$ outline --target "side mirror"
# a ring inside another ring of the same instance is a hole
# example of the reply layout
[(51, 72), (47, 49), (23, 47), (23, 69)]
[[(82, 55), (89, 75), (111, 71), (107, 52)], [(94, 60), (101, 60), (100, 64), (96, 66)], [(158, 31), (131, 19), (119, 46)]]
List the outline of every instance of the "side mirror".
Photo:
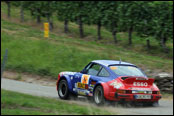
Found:
[(83, 69), (80, 73), (87, 74), (87, 70)]

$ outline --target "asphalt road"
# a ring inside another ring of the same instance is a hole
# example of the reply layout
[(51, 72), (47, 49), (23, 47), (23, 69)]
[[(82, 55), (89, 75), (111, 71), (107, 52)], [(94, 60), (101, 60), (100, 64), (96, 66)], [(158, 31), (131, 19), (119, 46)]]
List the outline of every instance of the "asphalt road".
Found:
[[(38, 96), (49, 97), (54, 98), (58, 98), (56, 88), (56, 86), (54, 87), (45, 86), (36, 84), (23, 82), (2, 78), (1, 87), (2, 89), (14, 91), (27, 94)], [(144, 106), (136, 107), (129, 107), (131, 108), (124, 107), (120, 107), (108, 106), (108, 107), (111, 111), (115, 111), (119, 113), (117, 114), (124, 115), (173, 115), (173, 100), (165, 100), (161, 99), (159, 102), (160, 105), (157, 107), (142, 107)], [(89, 104), (89, 102), (85, 102), (85, 99), (84, 101), (78, 100), (80, 101), (76, 101), (76, 103), (83, 104)]]

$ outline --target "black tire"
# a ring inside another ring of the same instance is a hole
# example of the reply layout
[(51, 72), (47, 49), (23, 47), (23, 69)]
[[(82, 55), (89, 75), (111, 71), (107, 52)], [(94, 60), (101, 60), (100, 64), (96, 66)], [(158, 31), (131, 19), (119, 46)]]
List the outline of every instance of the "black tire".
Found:
[(66, 80), (60, 80), (59, 84), (58, 85), (58, 95), (60, 99), (64, 99), (65, 100), (69, 99), (69, 94), (68, 85)]
[(105, 101), (104, 94), (103, 87), (99, 85), (99, 86), (96, 87), (94, 91), (94, 97), (93, 95), (94, 102), (98, 105), (104, 105)]

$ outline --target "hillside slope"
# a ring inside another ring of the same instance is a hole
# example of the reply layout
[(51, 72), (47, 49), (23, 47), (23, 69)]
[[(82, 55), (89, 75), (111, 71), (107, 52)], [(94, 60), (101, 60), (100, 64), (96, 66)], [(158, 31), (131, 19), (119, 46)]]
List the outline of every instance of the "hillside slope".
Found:
[[(122, 61), (130, 62), (138, 66), (144, 70), (148, 70), (148, 74), (152, 73), (165, 72), (173, 72), (173, 59), (167, 58), (166, 54), (162, 54), (157, 50), (152, 50), (152, 54), (147, 53), (146, 49), (140, 44), (144, 44), (144, 40), (139, 38), (134, 34), (134, 42), (137, 43), (132, 46), (127, 46), (125, 37), (128, 36), (124, 33), (119, 33), (118, 36), (120, 43), (115, 46), (112, 41), (112, 34), (105, 29), (102, 29), (102, 33), (103, 39), (100, 41), (95, 41), (96, 35), (96, 26), (91, 26), (85, 25), (85, 32), (87, 36), (81, 40), (78, 35), (78, 25), (70, 22), (70, 33), (68, 34), (63, 33), (63, 22), (57, 21), (57, 17), (53, 17), (55, 24), (55, 29), (50, 34), (49, 40), (43, 37), (43, 25), (35, 23), (29, 14), (29, 12), (25, 11), (25, 22), (20, 24), (19, 19), (19, 8), (12, 6), (11, 14), (11, 18), (9, 20), (6, 16), (7, 12), (5, 3), (1, 3), (1, 62), (6, 48), (9, 48), (9, 53), (7, 65), (7, 69), (10, 69), (18, 71), (25, 72), (33, 73), (41, 75), (49, 75), (55, 78), (60, 71), (81, 71), (83, 67), (93, 60), (100, 59), (120, 60), (121, 57)], [(168, 44), (173, 51), (173, 44), (169, 43)], [(158, 43), (153, 40), (153, 44), (155, 45)], [(43, 23), (46, 19), (42, 19)], [(173, 56), (173, 53), (168, 54)]]
[(144, 69), (156, 70), (160, 71), (171, 72), (173, 71), (173, 60), (161, 58), (157, 56), (146, 55), (136, 52), (134, 52), (115, 46), (106, 45), (97, 43), (74, 38), (65, 35), (61, 35), (53, 33), (50, 34), (50, 38), (48, 39), (43, 38), (43, 31), (29, 26), (24, 24), (13, 23), (7, 20), (1, 19), (1, 60), (2, 62), (2, 57), (6, 48), (9, 48), (9, 53), (7, 65), (7, 68), (19, 71), (26, 72), (34, 73), (44, 75), (50, 75), (54, 77), (57, 77), (58, 72), (66, 70), (75, 71), (80, 71), (86, 64), (92, 60), (101, 59), (106, 59), (119, 60), (120, 58), (124, 61), (130, 62)]
[[(111, 47), (115, 48), (115, 46), (119, 47), (119, 48), (127, 50), (131, 50), (133, 52), (137, 52), (141, 54), (146, 54), (163, 58), (173, 59), (173, 40), (169, 40), (166, 44), (169, 49), (169, 53), (164, 53), (162, 49), (159, 45), (159, 41), (158, 41), (152, 37), (148, 37), (149, 41), (150, 39), (151, 49), (147, 49), (146, 44), (146, 39), (148, 38), (143, 38), (136, 35), (136, 32), (133, 32), (132, 36), (132, 40), (133, 44), (132, 45), (128, 45), (128, 32), (118, 32), (117, 35), (118, 42), (116, 45), (114, 42), (112, 35), (113, 34), (103, 27), (101, 29), (101, 35), (102, 39), (101, 40), (97, 40), (97, 25), (88, 25), (84, 24), (84, 31), (85, 37), (82, 39), (85, 41), (91, 41), (92, 43), (99, 44), (108, 45)], [(20, 7), (11, 6), (11, 17), (9, 18), (7, 18), (7, 5), (3, 2), (1, 2), (1, 19), (7, 20), (11, 22), (19, 24), (24, 24), (38, 29), (43, 30), (43, 23), (48, 21), (47, 20), (47, 19), (43, 17), (41, 17), (41, 22), (40, 24), (36, 23), (36, 18), (35, 18), (31, 16), (31, 12), (27, 10), (24, 11), (24, 22), (22, 23), (20, 21)], [(63, 30), (64, 30), (64, 23), (63, 21), (59, 21), (56, 14), (55, 13), (51, 19), (53, 20), (54, 28), (52, 32), (58, 35), (59, 36), (71, 37), (75, 39), (80, 39), (79, 34), (79, 25), (75, 23), (71, 22), (69, 22), (69, 32), (65, 34)]]

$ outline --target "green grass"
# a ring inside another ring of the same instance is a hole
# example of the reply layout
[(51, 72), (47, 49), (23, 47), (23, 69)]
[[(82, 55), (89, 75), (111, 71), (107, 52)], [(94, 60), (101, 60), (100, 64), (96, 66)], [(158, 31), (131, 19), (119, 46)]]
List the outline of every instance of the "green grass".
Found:
[(160, 93), (162, 94), (162, 99), (173, 100), (173, 93), (169, 93), (164, 92)]
[(81, 105), (73, 103), (69, 103), (66, 101), (58, 100), (49, 98), (39, 97), (29, 95), (25, 94), (3, 90), (1, 88), (1, 115), (99, 115), (103, 114), (106, 115), (111, 115), (112, 113), (106, 110), (92, 106), (89, 106)]

